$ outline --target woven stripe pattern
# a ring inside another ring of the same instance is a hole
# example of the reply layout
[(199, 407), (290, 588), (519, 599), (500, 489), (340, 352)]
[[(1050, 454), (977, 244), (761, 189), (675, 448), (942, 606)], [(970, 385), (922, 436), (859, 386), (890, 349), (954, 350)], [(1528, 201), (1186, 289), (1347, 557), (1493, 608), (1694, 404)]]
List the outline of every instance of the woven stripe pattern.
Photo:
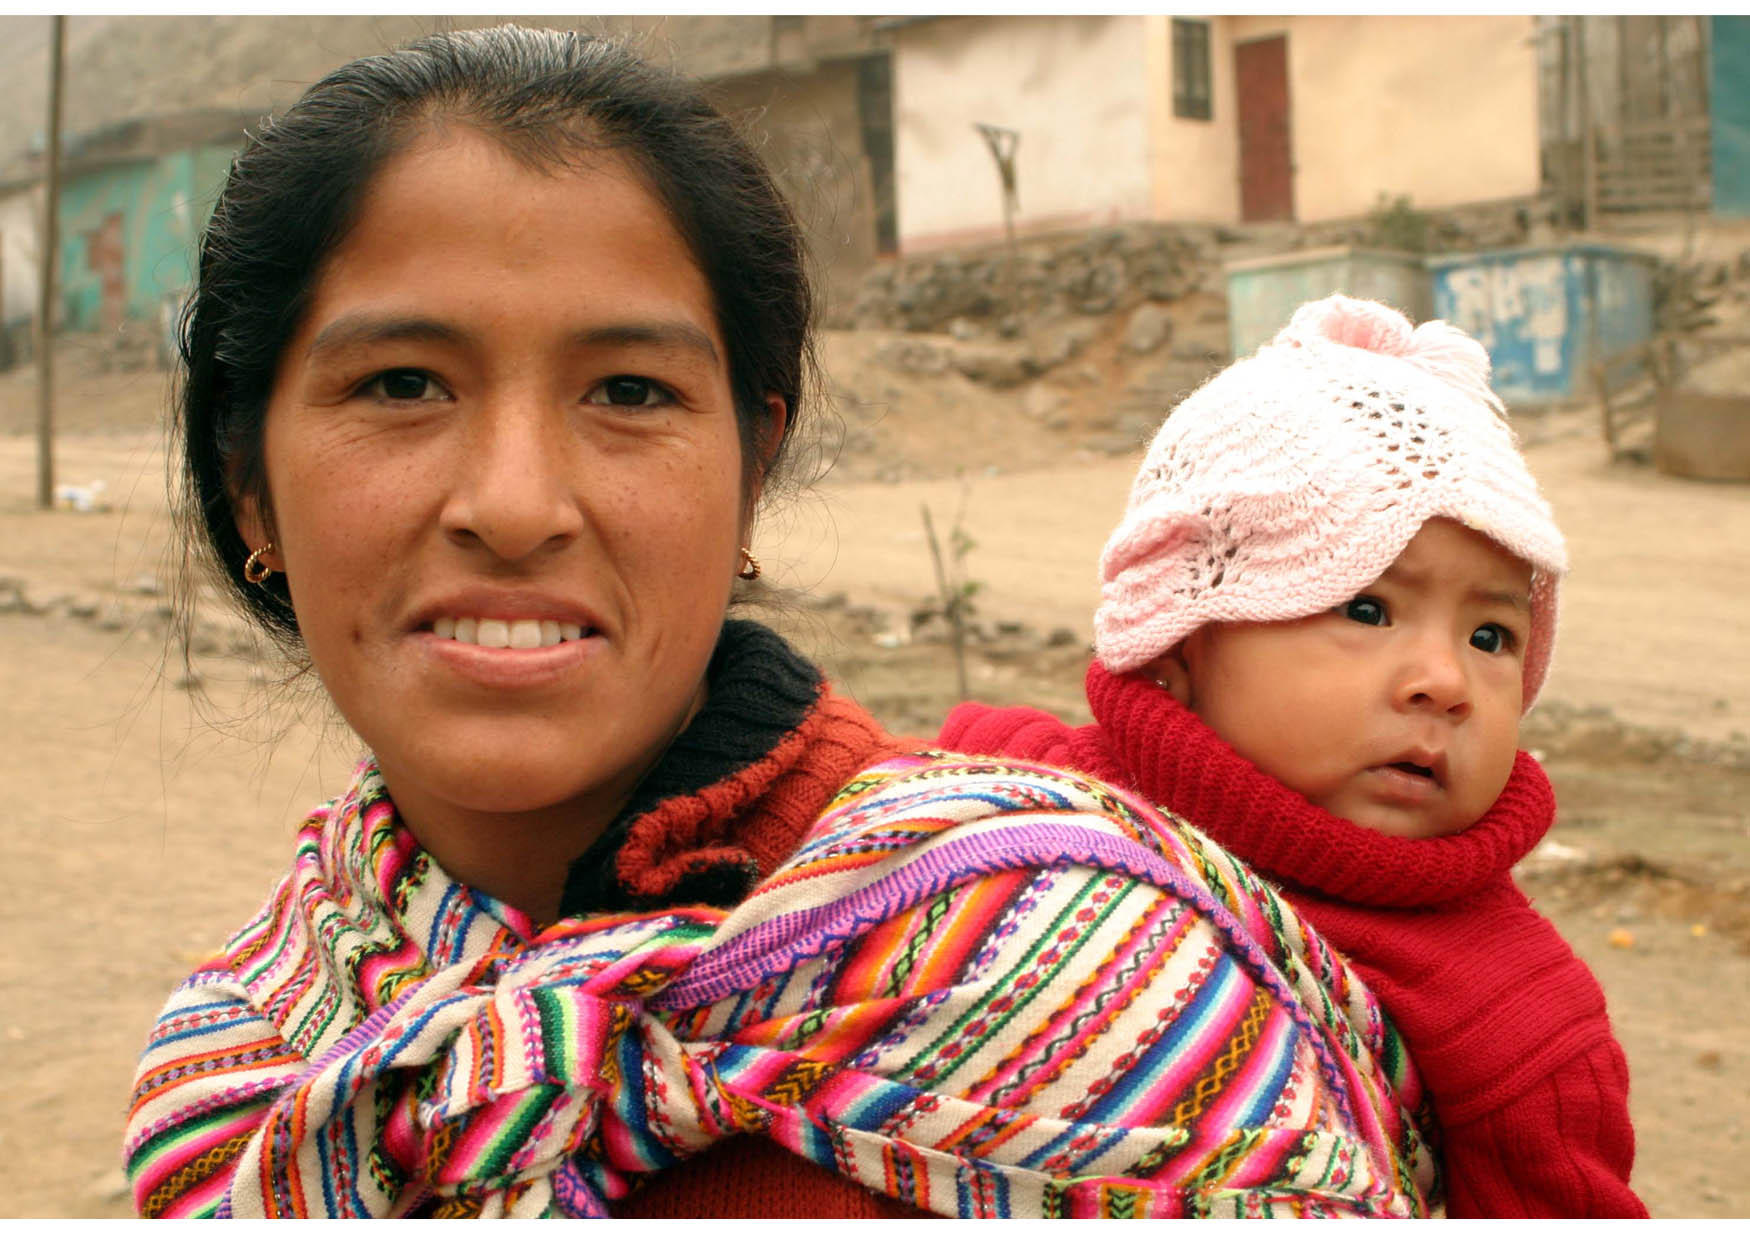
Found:
[(861, 773), (837, 794), (801, 850), (732, 911), (701, 906), (560, 921), (548, 928), (448, 878), (399, 822), (373, 764), (301, 828), (294, 867), (256, 918), (170, 998), (142, 1058), (126, 1138), (127, 1169), (142, 1214), (167, 1217), (600, 1216), (650, 1177), (731, 1134), (755, 1133), (896, 1200), (948, 1216), (1417, 1216), (1439, 1204), (1419, 1081), (1376, 1003), (1343, 963), (1260, 880), (1188, 825), (1109, 787), (1045, 767), (923, 753), (887, 760)]

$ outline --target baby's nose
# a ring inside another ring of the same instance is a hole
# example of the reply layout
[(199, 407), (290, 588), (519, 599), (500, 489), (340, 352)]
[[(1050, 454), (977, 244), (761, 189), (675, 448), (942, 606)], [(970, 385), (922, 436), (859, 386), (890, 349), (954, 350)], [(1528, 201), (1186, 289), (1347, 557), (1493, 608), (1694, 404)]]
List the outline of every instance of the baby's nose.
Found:
[(1432, 710), (1447, 714), (1465, 715), (1470, 710), (1470, 687), (1461, 653), (1445, 640), (1428, 640), (1419, 643), (1412, 658), (1407, 662), (1398, 692), (1399, 702), (1412, 709)]

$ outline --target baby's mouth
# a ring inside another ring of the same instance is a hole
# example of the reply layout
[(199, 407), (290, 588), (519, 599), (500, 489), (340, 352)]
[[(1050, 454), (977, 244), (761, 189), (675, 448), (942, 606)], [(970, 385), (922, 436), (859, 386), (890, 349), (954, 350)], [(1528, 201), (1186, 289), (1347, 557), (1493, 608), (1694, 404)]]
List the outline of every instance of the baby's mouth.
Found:
[(1426, 763), (1407, 758), (1381, 766), (1379, 770), (1397, 772), (1421, 785), (1443, 790), (1445, 783), (1444, 757), (1438, 754), (1417, 752), (1414, 757), (1429, 759)]

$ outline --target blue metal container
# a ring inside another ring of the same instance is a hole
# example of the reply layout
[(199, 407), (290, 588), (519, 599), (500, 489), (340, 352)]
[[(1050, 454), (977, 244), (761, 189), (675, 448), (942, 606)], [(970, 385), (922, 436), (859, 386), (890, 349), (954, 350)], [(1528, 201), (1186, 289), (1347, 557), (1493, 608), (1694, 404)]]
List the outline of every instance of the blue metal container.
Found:
[(1226, 264), (1230, 349), (1235, 359), (1250, 353), (1276, 335), (1299, 305), (1337, 293), (1384, 302), (1402, 311), (1417, 323), (1431, 316), (1432, 303), (1429, 274), (1420, 256), (1402, 252), (1345, 246), (1298, 251)]
[(1589, 394), (1592, 363), (1616, 351), (1650, 340), (1654, 332), (1653, 289), (1656, 257), (1615, 245), (1567, 244), (1437, 256), (1425, 260), (1432, 277), (1433, 317), (1446, 319), (1477, 338), (1488, 351), (1493, 365), (1493, 387), (1509, 405), (1549, 405)]

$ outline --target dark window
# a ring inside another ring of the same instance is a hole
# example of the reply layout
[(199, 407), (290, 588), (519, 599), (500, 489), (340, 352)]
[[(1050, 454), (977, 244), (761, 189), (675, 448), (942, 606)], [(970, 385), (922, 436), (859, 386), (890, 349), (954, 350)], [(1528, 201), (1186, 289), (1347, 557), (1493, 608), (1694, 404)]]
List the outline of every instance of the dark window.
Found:
[(1173, 61), (1173, 108), (1175, 117), (1209, 120), (1212, 114), (1211, 58), (1210, 49), (1210, 25), (1207, 21), (1173, 18), (1172, 23)]

